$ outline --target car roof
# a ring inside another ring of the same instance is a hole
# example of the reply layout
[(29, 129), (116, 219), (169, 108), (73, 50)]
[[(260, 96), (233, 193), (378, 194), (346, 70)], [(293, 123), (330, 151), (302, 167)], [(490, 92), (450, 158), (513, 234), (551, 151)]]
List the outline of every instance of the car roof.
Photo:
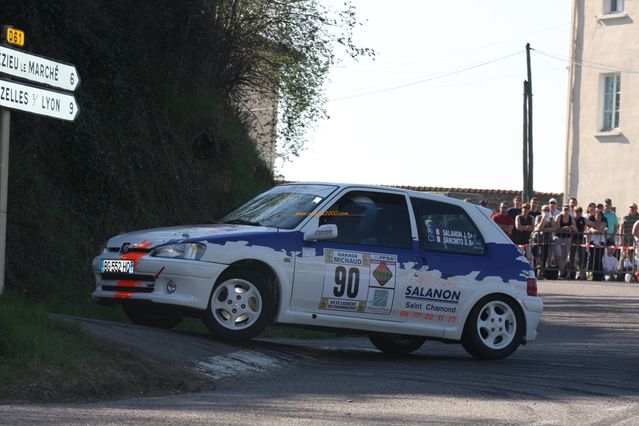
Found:
[(423, 198), (439, 200), (463, 206), (468, 204), (468, 203), (458, 199), (430, 192), (425, 192), (412, 190), (399, 187), (380, 185), (345, 183), (314, 181), (302, 182), (284, 182), (278, 185), (323, 185), (336, 186), (340, 189), (357, 188), (361, 188), (383, 190), (392, 190), (397, 192), (406, 194), (411, 197)]

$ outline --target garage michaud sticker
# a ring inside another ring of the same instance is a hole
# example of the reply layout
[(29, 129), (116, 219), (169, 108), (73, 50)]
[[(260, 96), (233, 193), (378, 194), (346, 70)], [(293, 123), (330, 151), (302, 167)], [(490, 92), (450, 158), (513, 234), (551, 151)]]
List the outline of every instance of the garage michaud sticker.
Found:
[(394, 297), (397, 269), (397, 256), (393, 255), (366, 253), (340, 250), (326, 249), (324, 257), (324, 276), (322, 296), (319, 306), (320, 310), (344, 311), (351, 312), (381, 314), (389, 315), (391, 311)]

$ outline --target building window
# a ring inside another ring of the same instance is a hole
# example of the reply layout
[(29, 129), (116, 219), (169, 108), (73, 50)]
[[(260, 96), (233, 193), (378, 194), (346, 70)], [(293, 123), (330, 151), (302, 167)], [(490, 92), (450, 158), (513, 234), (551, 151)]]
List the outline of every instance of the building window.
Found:
[(619, 128), (620, 91), (620, 74), (613, 74), (609, 75), (605, 75), (604, 82), (604, 89), (603, 122), (602, 130), (605, 131)]
[(624, 0), (607, 0), (608, 4), (609, 7), (607, 8), (606, 12), (612, 14), (616, 13), (620, 13), (624, 11)]

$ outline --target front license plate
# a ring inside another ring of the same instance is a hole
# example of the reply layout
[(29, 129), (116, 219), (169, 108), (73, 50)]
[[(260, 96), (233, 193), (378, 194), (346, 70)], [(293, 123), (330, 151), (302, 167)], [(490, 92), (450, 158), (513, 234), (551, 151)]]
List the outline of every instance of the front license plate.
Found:
[(123, 273), (134, 274), (134, 260), (102, 260), (100, 270), (101, 273)]

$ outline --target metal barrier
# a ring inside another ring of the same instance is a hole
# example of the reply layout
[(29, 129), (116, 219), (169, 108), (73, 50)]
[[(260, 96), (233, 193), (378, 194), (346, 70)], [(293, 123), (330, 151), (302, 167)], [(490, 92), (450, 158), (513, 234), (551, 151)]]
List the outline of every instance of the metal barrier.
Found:
[(639, 282), (639, 268), (635, 257), (639, 246), (632, 236), (617, 234), (613, 234), (608, 238), (601, 234), (533, 231), (527, 244), (517, 245), (532, 265), (538, 279), (591, 279), (597, 281), (616, 281)]

